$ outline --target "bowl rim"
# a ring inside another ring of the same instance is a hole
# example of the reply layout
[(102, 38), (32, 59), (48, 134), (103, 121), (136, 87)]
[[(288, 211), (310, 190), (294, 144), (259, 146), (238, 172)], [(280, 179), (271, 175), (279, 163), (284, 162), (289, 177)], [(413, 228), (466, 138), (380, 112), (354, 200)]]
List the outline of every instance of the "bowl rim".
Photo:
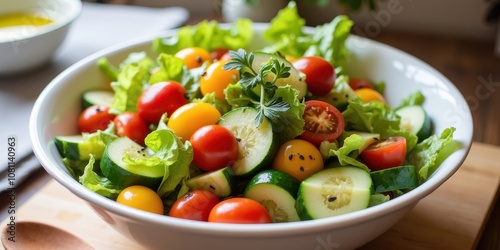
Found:
[[(32, 32), (26, 35), (19, 37), (14, 37), (10, 39), (0, 40), (0, 45), (5, 44), (27, 40), (36, 37), (41, 36), (59, 29), (65, 26), (71, 24), (75, 20), (76, 20), (81, 13), (83, 8), (83, 3), (79, 0), (56, 0), (44, 1), (38, 0), (35, 2), (44, 2), (48, 6), (52, 6), (51, 3), (62, 3), (66, 4), (70, 7), (62, 10), (68, 10), (61, 18), (54, 19), (51, 23), (47, 24), (36, 29), (36, 32)], [(1, 13), (4, 14), (11, 12)], [(41, 10), (45, 10), (42, 7)]]
[[(43, 90), (34, 104), (30, 118), (30, 135), (32, 139), (34, 153), (42, 164), (46, 171), (57, 181), (68, 189), (74, 194), (88, 203), (104, 209), (119, 216), (131, 219), (154, 224), (160, 224), (182, 230), (208, 235), (224, 235), (229, 233), (233, 236), (250, 237), (272, 237), (287, 236), (308, 233), (316, 233), (328, 229), (332, 230), (344, 226), (351, 226), (369, 220), (375, 219), (406, 207), (412, 207), (429, 194), (435, 190), (452, 176), (462, 165), (472, 145), (472, 134), (473, 128), (472, 119), (467, 119), (467, 127), (471, 130), (466, 132), (465, 141), (461, 141), (463, 147), (445, 160), (441, 165), (446, 167), (449, 171), (437, 171), (425, 182), (413, 190), (398, 198), (379, 205), (339, 216), (306, 221), (266, 224), (224, 224), (193, 221), (186, 223), (186, 219), (180, 219), (162, 215), (157, 215), (120, 205), (85, 188), (66, 173), (58, 170), (52, 166), (53, 163), (47, 155), (47, 145), (42, 145), (40, 140), (35, 139), (41, 137), (37, 122), (42, 113), (44, 100), (50, 95), (51, 91), (67, 77), (79, 70), (83, 70), (87, 64), (92, 64), (100, 57), (110, 54), (118, 53), (130, 47), (143, 45), (151, 42), (154, 38), (176, 34), (178, 28), (148, 35), (114, 45), (90, 55), (69, 67), (53, 79)], [(349, 39), (360, 39), (371, 44), (393, 50), (409, 59), (416, 64), (424, 67), (446, 83), (451, 90), (458, 94), (464, 103), (465, 99), (454, 85), (443, 75), (431, 66), (412, 55), (391, 46), (366, 38), (351, 34)], [(253, 27), (258, 30), (269, 24), (256, 22)], [(456, 165), (449, 166), (452, 160), (456, 161)], [(471, 114), (467, 104), (466, 113)], [(220, 25), (230, 25), (222, 23)]]

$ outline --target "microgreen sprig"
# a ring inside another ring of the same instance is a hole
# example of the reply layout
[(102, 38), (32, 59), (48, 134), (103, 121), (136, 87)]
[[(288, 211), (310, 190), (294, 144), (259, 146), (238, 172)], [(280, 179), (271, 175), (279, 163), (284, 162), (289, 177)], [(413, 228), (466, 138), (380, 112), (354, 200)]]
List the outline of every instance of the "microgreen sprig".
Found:
[(281, 114), (287, 111), (290, 107), (289, 103), (283, 101), (282, 97), (274, 97), (277, 88), (276, 83), (279, 78), (288, 78), (290, 75), (290, 67), (280, 62), (276, 59), (271, 59), (267, 62), (261, 65), (258, 71), (253, 68), (254, 56), (253, 52), (247, 53), (244, 49), (240, 49), (237, 51), (230, 51), (231, 61), (224, 65), (224, 70), (230, 70), (237, 69), (240, 73), (240, 83), (245, 91), (253, 91), (255, 88), (260, 86), (260, 98), (259, 102), (255, 103), (258, 109), (258, 113), (256, 119), (256, 126), (259, 126), (263, 121), (264, 116), (268, 118), (273, 123), (279, 122)]

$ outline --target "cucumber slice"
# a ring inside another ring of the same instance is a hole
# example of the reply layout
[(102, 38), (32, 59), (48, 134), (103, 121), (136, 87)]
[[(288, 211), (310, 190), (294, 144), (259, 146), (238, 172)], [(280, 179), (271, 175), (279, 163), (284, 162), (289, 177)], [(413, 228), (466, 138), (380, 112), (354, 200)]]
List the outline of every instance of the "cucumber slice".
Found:
[(190, 179), (186, 180), (186, 185), (192, 190), (200, 190), (200, 189), (209, 191), (221, 198), (226, 197), (231, 195), (234, 185), (234, 175), (233, 171), (230, 167), (226, 167), (216, 171), (204, 173)]
[(255, 119), (257, 115), (257, 111), (255, 108), (247, 107), (240, 107), (232, 110), (222, 116), (218, 122), (218, 124), (228, 129), (239, 140), (239, 155), (237, 160), (233, 163), (232, 167), (236, 176), (252, 176), (270, 165), (278, 148), (272, 126), (269, 120), (265, 117), (263, 117), (263, 121), (257, 128), (255, 124)]
[(405, 106), (395, 111), (401, 117), (400, 128), (413, 134), (417, 135), (419, 143), (431, 135), (432, 131), (432, 124), (430, 118), (422, 107), (418, 105), (413, 105), (409, 106)]
[(370, 175), (373, 181), (375, 191), (380, 193), (389, 191), (400, 190), (409, 190), (413, 189), (419, 185), (417, 171), (415, 167), (416, 166), (408, 165), (403, 166), (385, 169), (371, 172)]
[[(254, 59), (252, 65), (253, 69), (258, 73), (262, 65), (268, 62), (272, 59), (277, 59), (281, 63), (285, 64), (285, 66), (290, 67), (290, 76), (287, 78), (281, 78), (276, 81), (276, 86), (285, 86), (289, 85), (299, 91), (298, 98), (300, 100), (306, 96), (307, 92), (307, 85), (304, 78), (299, 71), (295, 69), (293, 65), (281, 55), (278, 53), (273, 54), (261, 52), (254, 52)], [(246, 93), (251, 97), (255, 99), (260, 99), (260, 87), (255, 88), (252, 93)], [(264, 79), (268, 81), (272, 81), (274, 74), (268, 74)]]
[(109, 107), (110, 107), (113, 101), (114, 95), (115, 94), (111, 91), (107, 90), (91, 90), (84, 92), (82, 96), (83, 108), (84, 109), (91, 106), (96, 105), (103, 105)]
[(343, 166), (322, 170), (312, 175), (303, 181), (299, 188), (297, 197), (296, 208), (300, 218), (306, 220), (336, 216), (364, 209), (368, 207), (373, 187), (373, 184), (369, 172), (363, 169), (351, 166)]
[(245, 197), (255, 200), (262, 204), (267, 210), (272, 218), (273, 222), (282, 222), (299, 221), (300, 219), (295, 208), (296, 199), (295, 199), (300, 182), (292, 176), (286, 173), (272, 169), (261, 171), (250, 180), (244, 193)]
[(124, 162), (123, 159), (125, 155), (129, 155), (133, 158), (147, 158), (151, 157), (150, 153), (143, 147), (127, 137), (121, 137), (109, 143), (106, 147), (100, 162), (100, 167), (103, 174), (106, 177), (114, 184), (121, 188), (124, 188), (133, 185), (142, 185), (150, 188), (156, 190), (163, 178), (165, 169), (162, 167), (150, 167), (130, 165)]
[(54, 140), (56, 147), (62, 157), (72, 160), (83, 161), (90, 159), (90, 154), (92, 154), (96, 160), (100, 159), (105, 149), (105, 145), (100, 143), (89, 142), (84, 140), (82, 135), (72, 135), (68, 136), (55, 136)]

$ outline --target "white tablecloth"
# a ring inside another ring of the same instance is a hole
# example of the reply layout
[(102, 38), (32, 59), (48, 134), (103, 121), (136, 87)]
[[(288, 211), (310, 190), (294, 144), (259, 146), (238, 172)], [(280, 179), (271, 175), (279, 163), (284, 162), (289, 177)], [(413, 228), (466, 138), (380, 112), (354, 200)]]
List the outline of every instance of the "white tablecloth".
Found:
[(36, 71), (15, 76), (0, 78), (0, 185), (0, 192), (7, 188), (8, 181), (4, 179), (8, 158), (8, 137), (14, 137), (16, 141), (16, 179), (17, 185), (32, 172), (40, 167), (32, 154), (31, 143), (29, 135), (29, 118), (33, 104), (41, 91), (54, 77), (69, 66), (81, 59), (108, 46), (138, 37), (177, 27), (187, 21), (189, 14), (186, 9), (178, 7), (158, 8), (118, 5), (111, 5), (91, 3), (84, 3), (81, 15), (72, 25), (64, 42), (58, 50), (49, 64)]

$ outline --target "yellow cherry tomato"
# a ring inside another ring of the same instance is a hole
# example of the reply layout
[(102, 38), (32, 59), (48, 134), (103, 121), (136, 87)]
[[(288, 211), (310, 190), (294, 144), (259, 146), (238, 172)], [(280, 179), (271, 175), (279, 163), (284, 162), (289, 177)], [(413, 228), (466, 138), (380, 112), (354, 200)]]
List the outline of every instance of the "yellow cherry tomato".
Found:
[(221, 116), (220, 112), (213, 106), (207, 103), (198, 103), (189, 103), (182, 106), (172, 113), (172, 114), (168, 120), (167, 125), (171, 130), (183, 140), (189, 140), (194, 132), (205, 125), (209, 125), (216, 124)]
[(151, 189), (147, 187), (138, 185), (134, 185), (126, 188), (122, 190), (118, 196), (116, 201), (121, 204), (138, 209), (149, 212), (159, 214), (164, 214), (164, 209), (163, 202), (157, 193)]
[(216, 62), (208, 67), (207, 70), (200, 80), (200, 90), (203, 95), (206, 95), (210, 93), (214, 92), (216, 97), (221, 100), (225, 100), (224, 90), (228, 85), (237, 81), (239, 77), (238, 76), (238, 70), (224, 70), (223, 67), (229, 60), (222, 60)]
[(385, 99), (380, 93), (373, 89), (367, 88), (361, 88), (356, 90), (355, 91), (355, 92), (361, 99), (364, 103), (367, 103), (371, 101), (379, 101), (385, 103), (386, 103), (386, 100)]
[(205, 61), (213, 62), (213, 59), (210, 53), (206, 50), (202, 48), (196, 47), (189, 47), (187, 48), (182, 49), (175, 54), (175, 57), (181, 58), (188, 69), (190, 69), (202, 66)]
[(324, 163), (321, 155), (318, 149), (310, 142), (300, 139), (295, 139), (284, 143), (280, 148), (273, 162), (272, 168), (278, 170), (285, 172), (293, 176), (300, 181), (303, 180), (312, 174), (321, 170), (324, 168)]

